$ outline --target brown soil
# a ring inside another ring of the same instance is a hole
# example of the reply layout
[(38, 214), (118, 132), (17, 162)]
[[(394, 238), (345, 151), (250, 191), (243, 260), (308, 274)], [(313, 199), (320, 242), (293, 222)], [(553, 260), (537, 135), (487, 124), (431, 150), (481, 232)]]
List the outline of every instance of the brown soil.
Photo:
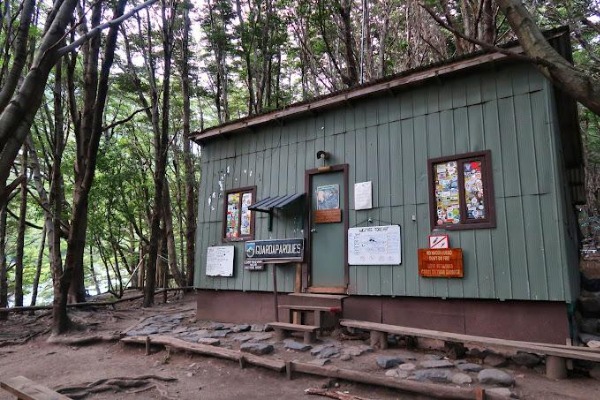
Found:
[[(107, 378), (153, 375), (176, 378), (174, 382), (158, 382), (151, 389), (136, 393), (132, 390), (106, 392), (90, 395), (86, 399), (204, 399), (209, 400), (232, 399), (306, 399), (305, 389), (327, 386), (369, 399), (422, 399), (426, 398), (382, 388), (343, 382), (335, 382), (327, 379), (296, 374), (293, 380), (286, 380), (285, 375), (256, 367), (241, 369), (237, 363), (225, 360), (181, 353), (168, 353), (163, 349), (158, 349), (146, 357), (144, 348), (112, 342), (104, 342), (82, 346), (66, 346), (47, 342), (51, 320), (48, 312), (37, 312), (36, 316), (10, 314), (10, 320), (0, 322), (0, 379), (21, 375), (51, 388), (80, 385)], [(149, 309), (139, 308), (139, 302), (120, 303), (115, 310), (100, 308), (94, 311), (74, 311), (70, 313), (73, 320), (85, 327), (88, 333), (105, 334), (127, 331), (143, 319), (153, 315), (167, 313), (184, 313), (186, 324), (206, 324), (194, 319), (195, 302), (192, 295), (180, 300), (170, 299), (168, 303)], [(551, 381), (539, 372), (527, 369), (512, 369), (517, 383), (513, 390), (521, 399), (600, 399), (600, 382), (587, 377), (577, 376), (561, 381)], [(334, 360), (333, 365), (383, 375), (382, 371), (372, 367), (376, 353), (346, 361)], [(280, 344), (276, 344), (277, 356), (286, 359), (308, 357), (285, 351)], [(0, 390), (0, 400), (15, 398)]]

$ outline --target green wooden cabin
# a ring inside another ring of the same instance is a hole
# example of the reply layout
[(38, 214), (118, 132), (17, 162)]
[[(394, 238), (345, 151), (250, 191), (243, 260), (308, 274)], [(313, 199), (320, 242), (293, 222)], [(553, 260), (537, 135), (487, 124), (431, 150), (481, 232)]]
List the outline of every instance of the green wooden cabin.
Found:
[[(347, 318), (514, 339), (562, 343), (569, 334), (570, 309), (578, 294), (578, 231), (575, 206), (583, 201), (583, 162), (575, 102), (552, 86), (532, 65), (511, 60), (501, 54), (482, 53), (413, 71), (264, 114), (253, 116), (195, 133), (193, 139), (202, 146), (202, 178), (199, 194), (195, 285), (198, 289), (198, 317), (233, 322), (266, 322), (274, 320), (273, 293), (275, 281), (280, 298), (291, 292), (346, 296), (342, 315)], [(418, 249), (428, 249), (430, 234), (448, 235), (449, 247), (462, 250), (463, 278), (424, 277), (419, 271)], [(303, 261), (258, 265), (244, 265), (248, 240), (304, 238)], [(399, 226), (400, 234), (400, 263), (385, 259), (386, 249), (374, 247), (362, 253), (363, 261), (352, 264), (348, 258), (359, 242), (348, 243), (349, 231), (376, 226)], [(232, 268), (221, 277), (207, 270), (209, 248), (233, 247)], [(568, 33), (557, 31), (551, 34), (551, 43), (569, 58), (570, 54)]]

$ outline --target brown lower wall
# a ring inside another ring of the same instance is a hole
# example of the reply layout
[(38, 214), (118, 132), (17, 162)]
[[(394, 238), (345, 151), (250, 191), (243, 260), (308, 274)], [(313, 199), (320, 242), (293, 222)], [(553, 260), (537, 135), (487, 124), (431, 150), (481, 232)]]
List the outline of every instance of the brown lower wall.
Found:
[[(474, 300), (447, 300), (431, 298), (348, 296), (343, 303), (343, 318), (354, 319), (420, 328), (475, 335), (517, 340), (564, 344), (569, 335), (567, 304), (559, 302)], [(274, 321), (275, 311), (273, 293), (259, 292), (219, 291), (199, 290), (197, 297), (197, 318), (232, 323), (264, 323)], [(280, 321), (286, 321), (286, 313), (280, 310)], [(279, 296), (279, 304), (284, 303), (286, 295)]]

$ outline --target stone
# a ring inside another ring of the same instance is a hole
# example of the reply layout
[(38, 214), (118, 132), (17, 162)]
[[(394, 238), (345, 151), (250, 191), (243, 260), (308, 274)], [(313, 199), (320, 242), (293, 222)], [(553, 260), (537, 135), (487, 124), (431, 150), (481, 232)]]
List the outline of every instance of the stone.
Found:
[(448, 358), (455, 360), (460, 358), (464, 356), (467, 350), (462, 343), (456, 342), (452, 342), (448, 341), (444, 343), (444, 349)]
[(270, 344), (258, 343), (243, 343), (240, 347), (240, 351), (250, 353), (256, 355), (264, 355), (272, 353), (274, 351), (274, 347)]
[(212, 330), (219, 330), (224, 329), (224, 325), (222, 323), (212, 322), (205, 328)]
[(188, 328), (186, 327), (180, 327), (173, 330), (172, 333), (177, 334), (179, 334), (184, 333), (188, 331)]
[(232, 332), (237, 333), (242, 332), (246, 332), (250, 330), (250, 325), (246, 324), (239, 324), (241, 325), (236, 325), (232, 327)]
[(464, 372), (478, 372), (482, 370), (483, 368), (481, 365), (473, 363), (463, 363), (465, 364), (460, 364), (455, 366), (460, 370)]
[(255, 324), (251, 326), (250, 331), (253, 332), (264, 332), (265, 330), (265, 325), (257, 324)]
[(447, 360), (427, 360), (419, 363), (419, 367), (429, 369), (440, 368), (447, 368), (454, 367), (453, 363)]
[(408, 378), (410, 372), (397, 369), (390, 369), (386, 371), (385, 376), (396, 378), (404, 379)]
[(208, 337), (213, 338), (224, 338), (232, 331), (228, 330), (215, 330), (211, 332), (210, 332)]
[(499, 354), (491, 353), (486, 356), (483, 360), (484, 363), (494, 368), (498, 368), (503, 367), (507, 365), (507, 359)]
[(376, 362), (379, 367), (383, 369), (387, 369), (395, 367), (403, 363), (404, 363), (404, 359), (401, 358), (396, 356), (379, 356), (376, 358)]
[(362, 346), (351, 346), (343, 349), (342, 352), (343, 354), (347, 354), (355, 357), (360, 356), (363, 354), (373, 352), (373, 348), (370, 346), (364, 345), (360, 345)]
[(334, 357), (339, 356), (340, 352), (340, 349), (335, 347), (327, 347), (323, 349), (322, 349), (320, 353), (317, 356), (317, 358), (323, 358), (328, 359)]
[(504, 386), (510, 386), (514, 384), (514, 378), (510, 375), (502, 370), (496, 369), (484, 369), (479, 372), (477, 378), (480, 383), (487, 384), (494, 384)]
[(199, 338), (197, 341), (197, 343), (215, 346), (219, 346), (220, 345), (220, 341), (219, 339), (211, 338)]
[(252, 335), (253, 340), (256, 341), (261, 341), (268, 340), (272, 338), (272, 333), (258, 333), (260, 334), (256, 334)]
[(582, 342), (586, 344), (591, 341), (600, 341), (600, 336), (583, 333), (580, 333), (579, 336)]
[(508, 398), (515, 398), (516, 396), (512, 393), (510, 389), (506, 388), (491, 388), (485, 390), (486, 394), (494, 394), (492, 395)]
[(349, 354), (343, 354), (340, 356), (340, 360), (343, 361), (350, 361), (352, 360), (352, 356)]
[(252, 340), (254, 337), (250, 335), (239, 335), (235, 337), (234, 336), (234, 340), (240, 342), (246, 342)]
[(451, 381), (452, 375), (451, 371), (447, 369), (427, 369), (423, 370), (418, 370), (413, 373), (410, 377), (410, 379), (421, 381), (429, 380), (429, 381), (441, 383), (447, 383)]
[(329, 347), (333, 347), (333, 344), (322, 344), (324, 345), (319, 345), (312, 348), (310, 352), (312, 354), (310, 355), (316, 356), (324, 349)]
[(528, 368), (532, 368), (541, 363), (541, 358), (535, 354), (519, 351), (515, 355), (511, 357), (512, 360), (515, 364), (528, 367)]
[(452, 376), (451, 381), (452, 383), (460, 385), (469, 384), (473, 383), (472, 382), (472, 378), (468, 375), (464, 373), (457, 373)]
[(405, 371), (412, 371), (416, 369), (416, 365), (412, 363), (405, 363), (398, 366), (398, 369)]
[(289, 350), (299, 351), (301, 352), (305, 352), (311, 349), (312, 347), (311, 345), (297, 342), (297, 341), (288, 339), (284, 341), (284, 347)]
[(468, 363), (468, 361), (463, 359), (459, 359), (454, 361), (454, 365), (459, 365)]
[(442, 360), (443, 358), (442, 356), (435, 354), (427, 354), (422, 358), (425, 360)]

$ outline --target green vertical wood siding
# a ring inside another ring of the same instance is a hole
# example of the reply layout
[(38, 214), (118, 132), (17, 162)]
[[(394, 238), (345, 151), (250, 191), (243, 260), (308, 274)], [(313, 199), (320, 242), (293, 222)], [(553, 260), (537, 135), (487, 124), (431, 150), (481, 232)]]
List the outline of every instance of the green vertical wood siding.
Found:
[[(367, 225), (370, 217), (376, 225), (400, 224), (402, 239), (402, 264), (398, 266), (349, 266), (349, 293), (363, 295), (409, 296), (453, 298), (479, 298), (572, 301), (577, 293), (577, 258), (576, 223), (566, 183), (552, 88), (533, 68), (521, 65), (498, 66), (495, 70), (430, 83), (395, 94), (385, 93), (313, 115), (210, 141), (203, 148), (203, 176), (199, 197), (196, 286), (223, 290), (272, 291), (271, 265), (264, 271), (245, 271), (242, 267), (244, 243), (236, 243), (236, 264), (233, 278), (211, 278), (205, 276), (204, 255), (208, 246), (221, 244), (224, 190), (256, 185), (258, 198), (304, 192), (306, 170), (320, 166), (315, 153), (324, 149), (332, 154), (329, 164), (349, 164), (350, 208), (347, 216), (350, 227)], [(449, 231), (451, 246), (463, 248), (465, 275), (463, 279), (425, 279), (417, 274), (417, 249), (426, 247), (430, 229), (427, 160), (431, 158), (491, 149), (497, 224), (495, 229)], [(268, 231), (268, 217), (256, 212), (256, 239), (304, 237), (306, 227), (302, 216), (276, 215), (272, 233)], [(373, 181), (373, 209), (356, 211), (353, 202), (353, 183)], [(294, 268), (279, 265), (277, 278), (280, 291), (293, 291)]]

